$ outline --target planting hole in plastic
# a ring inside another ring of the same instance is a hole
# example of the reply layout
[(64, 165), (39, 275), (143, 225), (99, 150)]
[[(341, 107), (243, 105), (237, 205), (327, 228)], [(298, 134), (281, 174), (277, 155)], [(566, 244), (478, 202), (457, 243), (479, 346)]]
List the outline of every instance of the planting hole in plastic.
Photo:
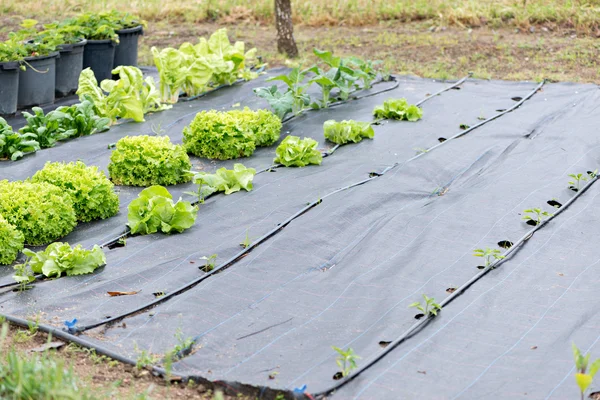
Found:
[(508, 249), (513, 246), (513, 243), (507, 240), (503, 240), (503, 241), (498, 242), (498, 246), (505, 249)]
[(455, 292), (457, 288), (455, 287), (450, 287), (446, 289), (446, 292), (450, 294), (454, 293)]
[(519, 96), (511, 98), (512, 100), (517, 102), (522, 100), (522, 97), (517, 97)]
[(537, 226), (537, 224), (538, 224), (536, 220), (528, 220), (527, 219), (526, 224), (532, 226)]
[(499, 112), (503, 112), (507, 110), (505, 109), (497, 109), (496, 111)]
[(553, 207), (558, 208), (562, 207), (562, 204), (559, 202), (555, 200), (550, 200), (546, 203)]
[(338, 371), (339, 372), (337, 372), (333, 375), (333, 379), (335, 380), (339, 380), (343, 378), (343, 373)]
[(418, 320), (425, 316), (423, 313), (418, 313), (420, 314), (416, 314), (414, 318)]
[(485, 266), (481, 265), (477, 266), (477, 268), (481, 270), (485, 268)]
[(439, 137), (441, 138), (438, 138), (438, 141), (441, 143), (445, 142), (447, 139), (443, 137)]
[(380, 347), (385, 348), (392, 342), (390, 341), (381, 341), (378, 343)]

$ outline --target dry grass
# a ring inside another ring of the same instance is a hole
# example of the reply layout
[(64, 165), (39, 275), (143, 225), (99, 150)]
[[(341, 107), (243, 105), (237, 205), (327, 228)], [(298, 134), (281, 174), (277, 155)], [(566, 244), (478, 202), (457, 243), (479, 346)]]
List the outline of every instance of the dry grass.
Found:
[[(495, 28), (503, 26), (526, 28), (532, 25), (546, 24), (553, 26), (572, 29), (581, 34), (600, 35), (600, 0), (388, 0), (292, 0), (295, 23), (313, 26), (363, 26), (376, 24), (382, 21), (413, 21), (430, 20), (435, 23), (470, 27), (489, 26)], [(35, 17), (39, 15), (58, 15), (65, 16), (85, 11), (94, 12), (109, 9), (117, 9), (134, 13), (149, 21), (166, 21), (234, 23), (241, 20), (270, 24), (273, 17), (273, 0), (141, 0), (133, 1), (111, 0), (39, 0), (34, 8), (29, 1), (0, 0), (0, 14), (15, 14), (25, 17)]]

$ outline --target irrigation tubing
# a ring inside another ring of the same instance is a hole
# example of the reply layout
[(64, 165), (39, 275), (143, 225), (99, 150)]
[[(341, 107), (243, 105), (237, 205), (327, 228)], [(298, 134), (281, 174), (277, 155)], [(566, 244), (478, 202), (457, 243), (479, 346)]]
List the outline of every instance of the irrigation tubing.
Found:
[[(556, 218), (580, 197), (592, 185), (600, 178), (597, 176), (591, 180), (570, 199), (564, 204), (550, 217), (542, 221), (516, 241), (513, 245), (502, 254), (502, 258), (496, 260), (489, 265), (460, 286), (451, 294), (439, 303), (442, 313), (445, 306), (452, 302), (455, 298), (459, 296), (491, 270), (502, 264), (539, 230), (541, 229), (552, 220)], [(400, 336), (390, 343), (384, 350), (355, 372), (327, 390), (314, 394), (314, 398), (322, 399), (349, 383), (375, 364), (431, 321), (435, 316), (428, 314), (423, 317), (409, 328)]]
[[(166, 294), (131, 311), (96, 323), (76, 328), (77, 332), (83, 332), (97, 327), (106, 324), (112, 323), (157, 305), (192, 288), (211, 276), (223, 270), (232, 265), (254, 248), (280, 231), (292, 221), (302, 215), (310, 209), (321, 203), (323, 199), (340, 192), (363, 184), (381, 176), (399, 164), (387, 167), (382, 173), (371, 173), (369, 177), (365, 179), (336, 190), (309, 204), (293, 215), (282, 222), (275, 228), (268, 232), (252, 244), (209, 272), (177, 288), (172, 292)], [(440, 91), (421, 100), (418, 104), (422, 104), (429, 99), (455, 87), (463, 83), (469, 77), (467, 76)], [(109, 246), (130, 233), (126, 232), (115, 239), (101, 245), (100, 247), (104, 247)], [(331, 149), (324, 153), (324, 157), (330, 156), (341, 145), (336, 145)], [(259, 171), (259, 173), (266, 172), (281, 165), (276, 164)]]
[[(400, 82), (396, 76), (390, 74), (390, 80), (381, 80), (373, 84), (373, 85), (385, 82), (392, 81), (396, 83), (392, 86), (373, 93), (369, 93), (361, 96), (355, 96), (351, 97), (347, 100), (336, 102), (328, 105), (328, 108), (335, 107), (353, 101), (375, 96), (395, 89), (399, 86)], [(418, 106), (424, 103), (434, 97), (454, 88), (459, 86), (472, 76), (472, 72), (467, 75), (450, 86), (444, 88), (433, 94), (426, 97), (414, 105)], [(282, 123), (286, 123), (300, 116), (308, 111), (314, 111), (321, 110), (321, 108), (316, 109), (306, 108), (298, 114), (292, 115), (282, 120)]]

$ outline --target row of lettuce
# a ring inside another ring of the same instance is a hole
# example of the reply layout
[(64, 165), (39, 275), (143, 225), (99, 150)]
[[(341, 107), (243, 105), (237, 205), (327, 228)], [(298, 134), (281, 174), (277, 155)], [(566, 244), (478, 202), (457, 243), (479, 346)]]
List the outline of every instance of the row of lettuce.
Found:
[(129, 14), (115, 11), (101, 13), (87, 13), (59, 22), (39, 26), (37, 20), (24, 20), (21, 25), (22, 29), (9, 33), (7, 41), (0, 42), (0, 63), (7, 62), (21, 61), (29, 57), (35, 57), (47, 55), (56, 51), (61, 45), (77, 43), (83, 39), (94, 40), (112, 40), (118, 42), (118, 36), (117, 31), (146, 24), (137, 17)]
[[(78, 223), (104, 219), (114, 216), (119, 212), (119, 198), (114, 189), (114, 184), (147, 187), (128, 206), (128, 225), (131, 234), (174, 233), (190, 228), (195, 222), (198, 206), (180, 199), (176, 202), (164, 186), (192, 181), (199, 186), (196, 192), (188, 193), (197, 196), (200, 202), (213, 193), (221, 192), (228, 194), (242, 190), (250, 191), (256, 171), (237, 162), (231, 170), (222, 168), (213, 173), (193, 172), (188, 153), (213, 159), (230, 159), (250, 156), (257, 146), (270, 146), (279, 140), (282, 126), (280, 119), (268, 110), (253, 111), (246, 109), (225, 112), (205, 111), (198, 113), (190, 125), (184, 129), (184, 145), (174, 145), (167, 136), (127, 136), (119, 140), (111, 155), (108, 167), (110, 179), (95, 166), (87, 166), (81, 161), (69, 163), (50, 162), (26, 181), (0, 181), (0, 264), (12, 264), (22, 250), (26, 258), (25, 262), (15, 266), (15, 279), (25, 285), (34, 279), (34, 274), (42, 274), (46, 277), (89, 273), (106, 262), (102, 249), (96, 246), (89, 250), (56, 241), (69, 234)], [(289, 167), (300, 167), (321, 163), (323, 155), (317, 148), (318, 143), (314, 139), (288, 136), (276, 147), (274, 164)], [(324, 137), (337, 145), (360, 142), (364, 138), (374, 138), (374, 130), (369, 122), (328, 120), (324, 124)], [(39, 246), (51, 243), (46, 249), (37, 253), (24, 248), (25, 245)], [(374, 109), (374, 114), (379, 114), (381, 107)]]

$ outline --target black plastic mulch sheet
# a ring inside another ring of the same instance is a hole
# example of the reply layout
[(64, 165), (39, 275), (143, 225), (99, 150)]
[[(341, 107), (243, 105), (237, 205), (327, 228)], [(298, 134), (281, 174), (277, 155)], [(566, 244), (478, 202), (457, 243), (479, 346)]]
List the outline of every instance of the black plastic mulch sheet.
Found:
[[(332, 393), (332, 398), (389, 399), (573, 398), (579, 394), (574, 381), (571, 342), (600, 357), (597, 302), (600, 185), (592, 185), (567, 208), (523, 243), (508, 259), (473, 284), (408, 339), (392, 349), (384, 347), (403, 335), (415, 322), (416, 310), (407, 306), (425, 294), (440, 301), (449, 295), (446, 289), (458, 287), (480, 272), (481, 259), (472, 256), (474, 248), (498, 247), (498, 241), (516, 241), (533, 228), (522, 221), (523, 209), (538, 207), (553, 213), (550, 199), (564, 204), (577, 193), (568, 189), (568, 175), (599, 169), (600, 90), (594, 85), (547, 84), (515, 110), (415, 158), (417, 154), (460, 132), (461, 123), (472, 126), (510, 107), (536, 89), (537, 84), (468, 80), (457, 90), (450, 90), (423, 103), (424, 117), (418, 123), (387, 121), (375, 127), (375, 139), (340, 147), (319, 166), (282, 168), (256, 175), (253, 191), (213, 196), (201, 205), (195, 226), (182, 234), (129, 237), (125, 247), (107, 250), (107, 266), (91, 275), (44, 281), (24, 293), (0, 292), (0, 313), (25, 317), (41, 312), (44, 321), (57, 326), (76, 317), (79, 327), (93, 326), (154, 301), (154, 292), (170, 292), (204, 276), (201, 257), (217, 254), (217, 266), (239, 253), (246, 237), (253, 241), (272, 231), (273, 235), (218, 273), (162, 303), (121, 320), (80, 333), (87, 339), (135, 360), (137, 348), (163, 355), (177, 344), (176, 334), (195, 341), (194, 351), (173, 364), (174, 372), (220, 381), (238, 382), (287, 390), (306, 387), (305, 393), (328, 392), (337, 382), (336, 354), (330, 346), (355, 349), (360, 367), (382, 353), (388, 354)], [(261, 78), (148, 117), (145, 124), (126, 123), (113, 127), (110, 132), (66, 142), (15, 163), (0, 164), (0, 178), (27, 179), (47, 161), (82, 161), (106, 168), (110, 154), (107, 145), (126, 135), (148, 133), (159, 124), (174, 142), (181, 142), (181, 131), (197, 111), (210, 108), (230, 109), (233, 103), (258, 108), (266, 105), (252, 95), (252, 88), (263, 85)], [(324, 150), (332, 146), (323, 140), (322, 123), (329, 119), (372, 120), (372, 108), (390, 97), (406, 97), (412, 104), (451, 84), (401, 76), (396, 90), (321, 111), (308, 113), (285, 124), (283, 133), (317, 139)], [(119, 187), (122, 205), (118, 216), (78, 227), (66, 240), (91, 245), (105, 243), (124, 231), (127, 205), (141, 189)], [(193, 158), (194, 165), (209, 170), (239, 162), (262, 170), (272, 164), (275, 146), (258, 150), (251, 158), (219, 163)], [(108, 297), (106, 291), (142, 291), (134, 296)], [(176, 197), (194, 185), (169, 187)], [(0, 284), (10, 282), (10, 268), (3, 268)], [(373, 177), (362, 184), (337, 190)]]

